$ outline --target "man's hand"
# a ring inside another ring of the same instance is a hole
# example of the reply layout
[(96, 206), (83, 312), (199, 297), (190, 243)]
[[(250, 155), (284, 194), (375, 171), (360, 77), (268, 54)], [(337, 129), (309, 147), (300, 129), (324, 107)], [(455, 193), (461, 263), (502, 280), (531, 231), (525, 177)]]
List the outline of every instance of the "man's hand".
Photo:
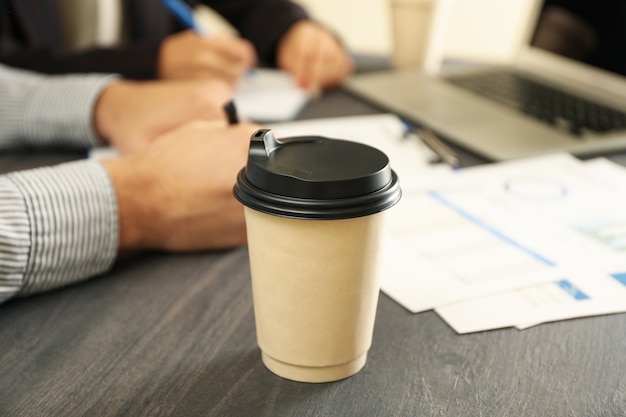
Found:
[(220, 249), (243, 245), (247, 239), (242, 205), (234, 198), (232, 191), (238, 171), (246, 164), (250, 137), (259, 126), (248, 124), (227, 127), (224, 123), (199, 121), (182, 126), (163, 135), (143, 152), (116, 159), (101, 161), (113, 180), (118, 201), (120, 224), (120, 249), (159, 249), (173, 251)]
[(94, 126), (99, 135), (122, 153), (130, 153), (142, 150), (158, 136), (187, 122), (198, 119), (203, 120), (225, 119), (223, 105), (231, 99), (233, 92), (229, 85), (219, 80), (191, 81), (171, 81), (139, 82), (121, 81), (110, 85), (104, 89), (96, 103), (94, 114)]
[(319, 88), (325, 88), (336, 86), (353, 72), (353, 62), (337, 39), (324, 28), (310, 21), (300, 21), (292, 26), (279, 42), (277, 53), (277, 65), (291, 74), (297, 81), (302, 88), (313, 90)]
[(160, 79), (196, 79), (217, 78), (225, 81), (233, 86), (244, 76), (247, 71), (255, 66), (257, 61), (255, 50), (251, 43), (241, 38), (228, 34), (218, 34), (206, 37), (201, 36), (192, 31), (186, 31), (168, 36), (161, 45), (157, 66), (157, 73)]

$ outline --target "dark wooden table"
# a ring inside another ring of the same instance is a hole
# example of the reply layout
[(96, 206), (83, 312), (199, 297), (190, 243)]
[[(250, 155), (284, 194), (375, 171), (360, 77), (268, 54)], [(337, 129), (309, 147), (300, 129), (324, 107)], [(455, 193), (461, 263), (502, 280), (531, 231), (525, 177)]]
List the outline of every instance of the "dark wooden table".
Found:
[[(113, 270), (103, 276), (64, 289), (0, 305), (0, 416), (186, 416), (460, 416), (561, 417), (626, 416), (626, 314), (572, 320), (542, 325), (522, 331), (507, 329), (459, 336), (433, 312), (412, 315), (381, 293), (373, 342), (366, 367), (355, 376), (339, 382), (323, 384), (295, 383), (273, 375), (263, 366), (256, 343), (247, 252), (246, 247), (225, 252), (187, 254), (145, 253), (119, 260)], [(337, 90), (305, 108), (300, 118), (375, 113), (376, 109)], [(0, 155), (0, 170), (5, 171), (77, 158), (80, 154), (15, 153)], [(462, 159), (471, 164), (480, 160), (465, 154)]]

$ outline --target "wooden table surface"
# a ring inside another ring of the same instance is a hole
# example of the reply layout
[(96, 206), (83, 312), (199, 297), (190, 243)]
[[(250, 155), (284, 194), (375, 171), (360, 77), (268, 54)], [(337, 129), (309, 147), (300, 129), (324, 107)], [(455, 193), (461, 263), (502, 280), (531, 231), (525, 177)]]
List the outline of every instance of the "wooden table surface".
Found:
[[(506, 329), (459, 336), (432, 311), (413, 315), (381, 293), (372, 347), (365, 368), (353, 377), (338, 382), (322, 384), (295, 383), (273, 375), (263, 366), (256, 343), (247, 249), (243, 247), (232, 251), (188, 254), (142, 253), (119, 260), (112, 271), (101, 277), (63, 289), (28, 298), (12, 300), (0, 306), (0, 416), (329, 416), (460, 416), (563, 417), (626, 416), (626, 314), (571, 320), (547, 324), (521, 331)], [(337, 90), (305, 108), (300, 118), (375, 113), (375, 109)], [(0, 155), (1, 172), (76, 158), (79, 154), (14, 152)], [(471, 164), (478, 159), (463, 156)]]

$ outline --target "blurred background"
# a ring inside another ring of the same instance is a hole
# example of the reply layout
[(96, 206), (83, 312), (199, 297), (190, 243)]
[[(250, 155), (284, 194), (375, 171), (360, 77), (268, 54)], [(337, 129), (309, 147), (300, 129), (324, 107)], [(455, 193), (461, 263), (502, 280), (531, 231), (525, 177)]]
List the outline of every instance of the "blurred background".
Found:
[[(520, 23), (530, 11), (532, 0), (450, 0), (453, 2), (448, 36), (446, 42), (445, 57), (452, 59), (505, 61), (511, 58), (522, 36)], [(391, 33), (388, 0), (295, 0), (308, 10), (317, 20), (330, 26), (342, 37), (352, 51), (359, 53), (388, 54), (391, 47)], [(491, 35), (498, 32), (498, 36)]]
[[(511, 60), (523, 36), (523, 24), (530, 13), (535, 0), (442, 0), (452, 2), (449, 25), (444, 56), (448, 59), (470, 61), (474, 60), (500, 62)], [(331, 28), (340, 35), (351, 51), (361, 54), (390, 54), (392, 33), (389, 0), (293, 0), (301, 5), (317, 20)], [(212, 28), (229, 31), (233, 29), (210, 10), (199, 8), (199, 13)]]

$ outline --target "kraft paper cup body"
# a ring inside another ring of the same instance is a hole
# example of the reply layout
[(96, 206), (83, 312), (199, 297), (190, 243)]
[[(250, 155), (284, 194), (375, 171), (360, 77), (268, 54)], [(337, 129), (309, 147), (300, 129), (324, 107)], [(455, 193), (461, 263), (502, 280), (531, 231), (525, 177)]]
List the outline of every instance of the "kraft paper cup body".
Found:
[(264, 364), (274, 373), (288, 379), (304, 382), (328, 382), (346, 378), (358, 372), (365, 364), (372, 339), (379, 292), (378, 269), (379, 250), (384, 212), (352, 219), (332, 220), (309, 220), (284, 218), (256, 211), (246, 207), (245, 212), (247, 226), (257, 338)]
[(440, 70), (444, 56), (445, 42), (451, 5), (451, 0), (388, 0), (390, 8), (392, 33), (392, 65), (399, 69), (417, 69), (429, 73), (436, 73)]

